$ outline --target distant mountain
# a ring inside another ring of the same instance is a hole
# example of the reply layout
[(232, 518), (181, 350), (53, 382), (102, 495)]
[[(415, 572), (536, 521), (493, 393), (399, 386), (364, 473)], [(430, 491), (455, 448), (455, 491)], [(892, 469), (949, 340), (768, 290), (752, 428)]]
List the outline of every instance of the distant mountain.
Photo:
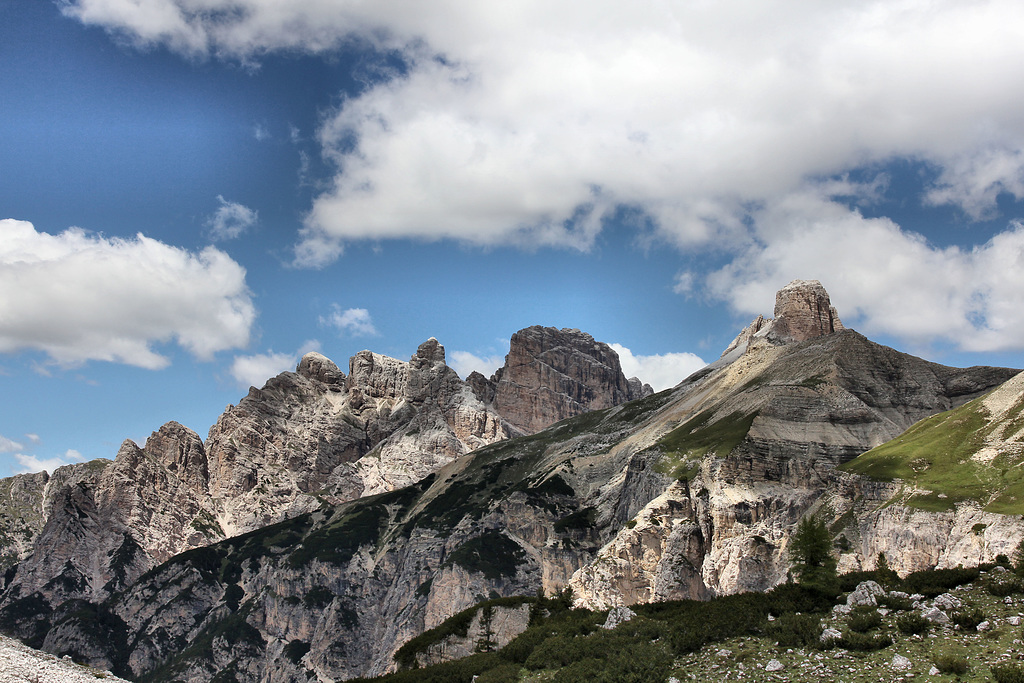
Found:
[[(306, 354), (294, 372), (284, 372), (224, 411), (204, 443), (196, 433), (172, 421), (151, 435), (142, 448), (126, 440), (115, 458), (62, 467), (53, 474), (21, 475), (0, 482), (0, 570), (10, 568), (0, 603), (37, 591), (55, 606), (68, 599), (99, 600), (125, 587), (147, 570), (181, 552), (331, 505), (409, 485), (476, 448), (530, 432), (566, 416), (648, 395), (652, 390), (624, 377), (613, 349), (577, 330), (531, 327), (514, 334), (507, 362), (492, 380), (463, 382), (445, 362), (444, 348), (433, 338), (422, 344), (408, 363), (363, 350), (351, 359), (347, 375), (321, 353)], [(507, 399), (525, 393), (537, 399), (528, 409)]]
[[(965, 505), (939, 513), (893, 505), (881, 508), (900, 484), (877, 482), (836, 468), (898, 435), (922, 418), (963, 405), (1013, 377), (1018, 371), (998, 368), (949, 368), (894, 351), (843, 327), (819, 283), (796, 282), (779, 293), (774, 320), (757, 319), (718, 361), (665, 392), (569, 418), (535, 434), (491, 444), (454, 459), (413, 485), (339, 504), (324, 498), (316, 508), (279, 523), (181, 554), (112, 590), (108, 599), (60, 601), (77, 579), (63, 572), (50, 585), (29, 591), (20, 567), (6, 586), (0, 625), (52, 650), (111, 665), (122, 675), (150, 680), (211, 680), (233, 674), (240, 680), (305, 681), (309, 676), (335, 680), (384, 671), (395, 666), (392, 655), (404, 642), (484, 598), (573, 590), (578, 604), (596, 607), (765, 589), (785, 579), (788, 538), (800, 517), (815, 511), (828, 517), (845, 569), (872, 567), (879, 551), (900, 571), (985, 559), (1010, 551), (1024, 533), (1020, 520)], [(492, 382), (469, 381), (481, 405), (493, 405)], [(234, 443), (263, 443), (239, 430)]]

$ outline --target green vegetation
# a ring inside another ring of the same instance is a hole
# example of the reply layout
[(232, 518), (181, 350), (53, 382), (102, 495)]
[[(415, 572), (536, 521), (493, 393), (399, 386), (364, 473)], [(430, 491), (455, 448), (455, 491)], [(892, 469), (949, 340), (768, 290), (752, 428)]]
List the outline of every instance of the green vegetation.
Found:
[[(922, 571), (895, 582), (893, 590), (912, 592), (918, 587), (942, 588), (941, 593), (964, 585), (956, 594), (965, 604), (957, 614), (964, 625), (955, 630), (935, 626), (897, 596), (887, 596), (888, 616), (869, 606), (856, 609), (848, 616), (832, 614), (833, 594), (800, 584), (782, 584), (770, 592), (733, 595), (702, 601), (685, 600), (631, 606), (637, 616), (612, 630), (601, 629), (607, 613), (571, 608), (571, 598), (515, 598), (483, 603), (463, 612), (405, 645), (395, 657), (402, 671), (372, 680), (387, 683), (430, 681), (481, 682), (600, 681), (626, 681), (662, 683), (669, 678), (705, 680), (747, 679), (755, 681), (784, 679), (801, 683), (831, 679), (852, 680), (890, 680), (893, 674), (890, 663), (896, 653), (910, 657), (914, 677), (923, 677), (933, 664), (944, 673), (982, 682), (991, 668), (993, 680), (1018, 683), (1024, 668), (1001, 653), (1017, 651), (1012, 642), (1020, 633), (1006, 628), (978, 634), (975, 620), (991, 609), (1003, 610), (995, 615), (997, 623), (1018, 609), (991, 595), (984, 587), (1005, 572), (992, 571), (995, 564), (976, 568)], [(501, 649), (434, 666), (416, 668), (416, 655), (453, 634), (465, 638), (478, 609), (525, 602), (531, 604), (531, 626)], [(841, 577), (842, 586), (882, 578), (875, 570)], [(769, 659), (783, 660), (785, 671), (769, 677), (762, 669)], [(821, 634), (823, 626), (840, 630), (842, 636), (822, 643)]]
[(795, 574), (800, 584), (815, 587), (834, 594), (838, 592), (838, 579), (836, 571), (836, 560), (832, 553), (832, 537), (824, 520), (816, 516), (802, 518), (790, 542), (789, 557)]
[(494, 580), (503, 577), (510, 577), (516, 574), (517, 567), (525, 556), (525, 551), (516, 543), (499, 530), (489, 530), (476, 537), (466, 541), (450, 553), (442, 566), (458, 565), (470, 572), (482, 573), (486, 579)]
[(659, 471), (681, 480), (693, 478), (696, 474), (701, 459), (708, 455), (719, 457), (725, 457), (745, 439), (756, 414), (744, 415), (737, 412), (716, 420), (711, 412), (706, 411), (697, 415), (664, 436), (654, 445), (664, 454), (656, 466)]
[[(980, 398), (961, 407), (920, 421), (897, 438), (868, 451), (839, 468), (883, 481), (902, 480), (913, 486), (914, 492), (901, 502), (910, 506), (931, 511), (949, 510), (958, 502), (968, 500), (978, 501), (988, 511), (1004, 514), (1024, 514), (1024, 473), (1018, 460), (1004, 453), (986, 463), (970, 459), (982, 447), (986, 438), (1006, 423), (991, 423)], [(1021, 414), (1022, 402), (1012, 409), (1008, 421), (1011, 425), (1024, 421)], [(984, 533), (983, 525), (977, 532)]]

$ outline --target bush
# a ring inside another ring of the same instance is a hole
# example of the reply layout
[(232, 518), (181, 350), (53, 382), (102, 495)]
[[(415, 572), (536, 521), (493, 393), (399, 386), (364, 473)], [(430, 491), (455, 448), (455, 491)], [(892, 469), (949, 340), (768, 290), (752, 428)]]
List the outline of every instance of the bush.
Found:
[(795, 614), (784, 614), (768, 624), (766, 635), (770, 638), (778, 641), (779, 645), (785, 647), (815, 647), (819, 644), (822, 630), (819, 617), (815, 615)]
[(994, 679), (997, 683), (1024, 683), (1024, 666), (1016, 663), (1003, 663), (1005, 664), (992, 665), (991, 669)]
[(913, 604), (909, 597), (899, 596), (890, 594), (876, 597), (876, 599), (879, 605), (886, 607), (894, 611), (904, 611), (912, 609)]
[(862, 633), (847, 631), (835, 643), (837, 647), (851, 651), (859, 651), (864, 652), (878, 650), (892, 645), (892, 638), (887, 635), (876, 634), (872, 636)]
[(978, 624), (985, 620), (983, 612), (978, 608), (965, 608), (954, 611), (951, 615), (951, 619), (953, 623), (966, 630), (975, 630)]
[(953, 650), (947, 650), (933, 653), (932, 660), (936, 668), (942, 673), (961, 675), (967, 672), (968, 668), (968, 659), (965, 651)]
[(848, 624), (850, 630), (859, 633), (865, 633), (880, 626), (882, 622), (882, 617), (874, 607), (861, 606), (854, 609), (850, 616)]
[(992, 580), (986, 584), (986, 590), (992, 595), (998, 597), (1005, 597), (1017, 593), (1024, 592), (1024, 585), (1019, 578), (1010, 578), (1001, 580)]
[(907, 635), (923, 634), (930, 630), (931, 622), (918, 613), (913, 612), (903, 615), (897, 619), (896, 624), (899, 631)]

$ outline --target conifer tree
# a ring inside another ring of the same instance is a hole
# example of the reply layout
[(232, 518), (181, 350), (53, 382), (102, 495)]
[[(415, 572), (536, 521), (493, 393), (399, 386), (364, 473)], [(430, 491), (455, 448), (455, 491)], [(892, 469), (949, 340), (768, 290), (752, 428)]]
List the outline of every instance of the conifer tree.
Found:
[(824, 521), (816, 516), (810, 516), (801, 520), (790, 541), (789, 557), (793, 566), (792, 570), (800, 584), (830, 591), (838, 591), (837, 562), (832, 553), (832, 538)]

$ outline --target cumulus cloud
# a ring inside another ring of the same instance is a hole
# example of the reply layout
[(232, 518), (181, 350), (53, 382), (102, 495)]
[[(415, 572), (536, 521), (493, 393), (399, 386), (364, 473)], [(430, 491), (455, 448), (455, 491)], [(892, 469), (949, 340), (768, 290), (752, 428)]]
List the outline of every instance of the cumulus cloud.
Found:
[(28, 349), (44, 351), (53, 363), (69, 367), (91, 360), (113, 361), (152, 369), (166, 367), (170, 360), (153, 349), (154, 344), (175, 342), (201, 360), (208, 360), (218, 351), (246, 346), (256, 313), (245, 279), (245, 270), (223, 252), (211, 246), (195, 254), (138, 234), (134, 239), (108, 238), (73, 227), (55, 236), (37, 231), (31, 223), (7, 219), (0, 221), (0, 290), (18, 294), (0, 297), (0, 354)]
[(622, 204), (646, 210), (663, 236), (680, 245), (704, 244), (742, 232), (749, 206), (787, 194), (809, 179), (899, 157), (931, 162), (940, 172), (927, 201), (956, 204), (975, 217), (992, 210), (998, 191), (1024, 195), (1024, 105), (1015, 92), (1024, 75), (1024, 44), (1014, 27), (1024, 24), (1024, 6), (1014, 0), (965, 3), (953, 0), (760, 3), (566, 2), (555, 8), (535, 0), (493, 4), (454, 0), (439, 6), (383, 0), (334, 3), (313, 0), (273, 3), (262, 0), (68, 0), (64, 13), (127, 37), (141, 45), (164, 45), (190, 56), (218, 55), (247, 61), (273, 50), (324, 52), (348, 43), (399, 52), (408, 68), (382, 72), (361, 94), (347, 98), (319, 132), (324, 153), (339, 167), (331, 189), (315, 199), (295, 255), (299, 264), (319, 266), (339, 257), (345, 240), (390, 237), (451, 238), (480, 244), (511, 243), (589, 248), (605, 217)]
[(706, 362), (693, 353), (672, 353), (648, 355), (634, 355), (630, 349), (618, 343), (611, 343), (611, 347), (619, 356), (620, 364), (625, 377), (636, 377), (649, 384), (657, 391), (672, 387), (676, 385), (695, 371), (705, 366)]
[(338, 304), (333, 304), (331, 313), (326, 316), (320, 316), (319, 321), (321, 325), (335, 328), (339, 334), (346, 334), (356, 336), (375, 336), (379, 334), (374, 325), (368, 309), (358, 308), (353, 308), (342, 310)]
[(465, 380), (472, 372), (476, 371), (489, 378), (493, 375), (496, 370), (504, 365), (505, 359), (504, 354), (496, 355), (479, 356), (467, 351), (453, 351), (448, 354), (448, 364)]
[(258, 212), (239, 203), (227, 201), (222, 196), (217, 195), (219, 206), (215, 213), (207, 219), (206, 224), (209, 230), (210, 238), (215, 241), (224, 241), (234, 239), (240, 236), (256, 223), (258, 219)]
[(84, 462), (85, 460), (81, 453), (73, 449), (69, 449), (63, 456), (41, 459), (33, 455), (17, 454), (13, 457), (18, 461), (20, 468), (16, 473), (32, 473), (45, 471), (51, 474), (59, 467), (77, 462)]
[[(607, 217), (624, 205), (643, 212), (658, 237), (685, 250), (715, 247), (734, 260), (704, 284), (742, 310), (793, 276), (819, 276), (864, 329), (917, 337), (936, 332), (964, 348), (1021, 348), (1010, 303), (1020, 270), (1014, 271), (1021, 228), (1015, 225), (974, 249), (942, 249), (884, 219), (868, 220), (848, 208), (857, 204), (835, 187), (809, 200), (808, 184), (904, 158), (929, 166), (935, 178), (914, 201), (958, 207), (970, 218), (991, 218), (1000, 192), (1024, 198), (1024, 101), (1017, 94), (1024, 77), (1024, 4), (1013, 0), (923, 0), (761, 3), (739, 2), (542, 2), (531, 0), (495, 4), (456, 0), (437, 5), (380, 0), (268, 2), (264, 0), (66, 0), (64, 13), (145, 46), (162, 45), (187, 55), (252, 60), (274, 50), (322, 53), (347, 44), (400, 55), (405, 69), (375, 71), (364, 89), (327, 114), (318, 135), (323, 154), (337, 169), (330, 186), (314, 199), (295, 249), (296, 264), (319, 268), (342, 256), (346, 241), (389, 238), (452, 239), (479, 245), (511, 244), (589, 249)], [(698, 288), (695, 274), (674, 283), (682, 294)], [(784, 226), (777, 217), (789, 214), (798, 223)]]
[(235, 356), (230, 369), (230, 374), (240, 387), (246, 388), (251, 386), (262, 387), (267, 380), (285, 371), (294, 371), (303, 355), (311, 351), (319, 350), (320, 346), (319, 342), (315, 340), (309, 340), (302, 345), (299, 350), (293, 353), (276, 353), (271, 350), (266, 353)]
[(941, 339), (965, 351), (995, 351), (1021, 348), (1024, 337), (1024, 319), (1020, 314), (1020, 296), (1024, 289), (1024, 225), (1016, 220), (986, 243), (970, 249), (934, 246), (922, 235), (902, 229), (888, 218), (868, 218), (842, 204), (830, 200), (813, 187), (766, 206), (757, 215), (760, 238), (749, 245), (737, 259), (707, 277), (707, 290), (712, 296), (728, 302), (735, 310), (754, 315), (772, 311), (775, 290), (794, 278), (821, 280), (844, 322), (867, 334), (887, 333), (922, 346)]

